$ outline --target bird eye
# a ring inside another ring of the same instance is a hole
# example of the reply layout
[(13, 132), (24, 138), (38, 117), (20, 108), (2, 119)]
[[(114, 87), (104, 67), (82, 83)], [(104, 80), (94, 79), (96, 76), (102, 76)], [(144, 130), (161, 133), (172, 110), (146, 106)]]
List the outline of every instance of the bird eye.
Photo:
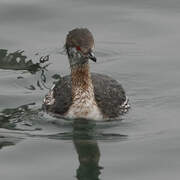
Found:
[(76, 50), (81, 51), (81, 50), (80, 46), (76, 46)]

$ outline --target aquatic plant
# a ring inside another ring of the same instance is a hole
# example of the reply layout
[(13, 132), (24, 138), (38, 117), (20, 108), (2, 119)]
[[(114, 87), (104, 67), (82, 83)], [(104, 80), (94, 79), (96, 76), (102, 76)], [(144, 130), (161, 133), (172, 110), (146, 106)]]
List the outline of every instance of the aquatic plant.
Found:
[(49, 61), (49, 55), (44, 56), (40, 57), (39, 62), (37, 63), (33, 63), (32, 59), (28, 60), (27, 57), (28, 56), (23, 55), (24, 51), (23, 50), (19, 50), (12, 53), (8, 53), (8, 50), (4, 49), (0, 49), (0, 69), (18, 70), (26, 70), (33, 74), (41, 70), (46, 68), (50, 63), (43, 66), (43, 64)]

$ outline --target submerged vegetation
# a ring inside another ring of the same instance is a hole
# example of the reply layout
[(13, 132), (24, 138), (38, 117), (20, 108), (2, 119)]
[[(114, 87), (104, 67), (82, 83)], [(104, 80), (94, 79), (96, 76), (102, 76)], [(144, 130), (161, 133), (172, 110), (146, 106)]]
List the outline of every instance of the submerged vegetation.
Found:
[(27, 58), (27, 56), (23, 55), (24, 51), (19, 50), (12, 53), (7, 53), (9, 52), (5, 49), (0, 49), (0, 67), (1, 69), (18, 70), (26, 70), (33, 74), (36, 73), (36, 72), (46, 68), (50, 63), (43, 66), (44, 63), (48, 61), (49, 61), (49, 55), (40, 58), (38, 63), (32, 63), (34, 62), (30, 59), (29, 61)]
[[(39, 57), (39, 58), (38, 62), (33, 62), (33, 60), (32, 59), (28, 59), (26, 55), (22, 54), (25, 52), (22, 50), (20, 50), (10, 53), (5, 49), (0, 49), (0, 69), (11, 70), (20, 70), (28, 72), (31, 74), (36, 74), (38, 71), (40, 74), (40, 78), (41, 79), (37, 80), (36, 84), (41, 90), (45, 88), (48, 89), (49, 89), (46, 85), (47, 78), (46, 77), (46, 73), (44, 73), (48, 71), (47, 67), (52, 63), (49, 62), (50, 58), (49, 59), (50, 55), (48, 54), (49, 55)], [(59, 74), (54, 74), (53, 76), (52, 74), (52, 79), (54, 79), (54, 83), (58, 81), (61, 77)], [(34, 85), (30, 85), (29, 90), (35, 90), (35, 86)], [(23, 78), (22, 76), (18, 76), (17, 79), (21, 79)], [(35, 55), (37, 55), (36, 53)]]

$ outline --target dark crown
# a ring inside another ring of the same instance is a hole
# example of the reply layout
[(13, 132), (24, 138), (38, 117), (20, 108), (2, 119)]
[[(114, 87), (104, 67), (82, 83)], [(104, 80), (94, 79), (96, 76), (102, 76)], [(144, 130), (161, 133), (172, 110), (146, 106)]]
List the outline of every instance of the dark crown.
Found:
[(68, 34), (66, 38), (66, 40), (65, 47), (67, 51), (69, 47), (79, 47), (83, 50), (85, 51), (89, 51), (94, 45), (94, 39), (92, 33), (86, 28), (78, 28), (71, 30)]

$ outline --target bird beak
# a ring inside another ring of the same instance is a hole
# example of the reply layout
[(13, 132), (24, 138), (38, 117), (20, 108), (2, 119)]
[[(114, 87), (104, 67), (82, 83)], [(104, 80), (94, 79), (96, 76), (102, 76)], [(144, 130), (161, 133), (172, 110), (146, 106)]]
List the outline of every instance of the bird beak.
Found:
[(88, 58), (95, 62), (97, 61), (97, 60), (93, 52), (92, 51), (88, 53)]

